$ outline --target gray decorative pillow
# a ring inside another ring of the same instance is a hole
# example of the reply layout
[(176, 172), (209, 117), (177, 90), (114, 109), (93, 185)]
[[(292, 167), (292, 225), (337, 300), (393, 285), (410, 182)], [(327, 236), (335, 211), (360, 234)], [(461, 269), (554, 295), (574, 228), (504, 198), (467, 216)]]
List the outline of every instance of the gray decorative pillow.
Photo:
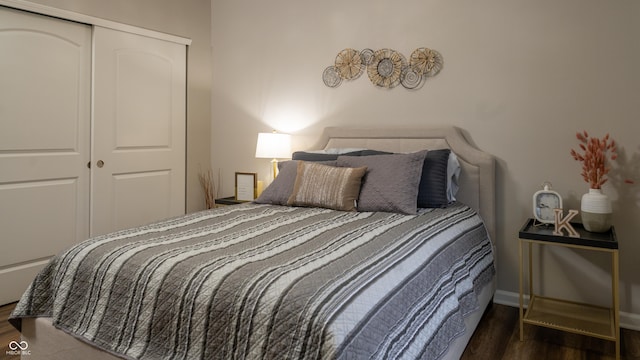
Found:
[(349, 211), (356, 211), (356, 203), (360, 190), (362, 178), (366, 172), (367, 168), (363, 167), (353, 168), (328, 166), (313, 162), (299, 161), (297, 169), (297, 175), (293, 191), (288, 201), (288, 205), (322, 207), (336, 210)]
[(265, 188), (260, 196), (253, 201), (256, 203), (263, 204), (286, 205), (289, 197), (293, 189), (297, 172), (297, 161), (285, 161), (278, 163), (279, 173), (270, 185)]
[(339, 156), (337, 162), (338, 166), (355, 167), (366, 166), (368, 170), (363, 180), (358, 203), (358, 211), (380, 211), (413, 214), (417, 214), (417, 198), (422, 169), (427, 152), (424, 150), (416, 153), (404, 154), (376, 155), (359, 157), (345, 156)]
[[(297, 172), (298, 161), (284, 161), (278, 163), (279, 174), (274, 180), (262, 193), (258, 198), (254, 200), (255, 203), (264, 204), (283, 205), (287, 205), (290, 196), (294, 188)], [(336, 161), (323, 161), (322, 164), (332, 166), (336, 166)]]

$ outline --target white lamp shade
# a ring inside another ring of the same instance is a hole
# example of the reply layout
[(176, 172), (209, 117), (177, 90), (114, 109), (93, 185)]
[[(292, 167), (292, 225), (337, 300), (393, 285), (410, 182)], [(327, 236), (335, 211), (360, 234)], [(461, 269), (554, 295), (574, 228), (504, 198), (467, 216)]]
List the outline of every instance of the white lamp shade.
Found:
[(290, 135), (277, 133), (259, 133), (256, 148), (256, 158), (269, 158), (273, 159), (284, 158), (291, 158), (291, 144)]

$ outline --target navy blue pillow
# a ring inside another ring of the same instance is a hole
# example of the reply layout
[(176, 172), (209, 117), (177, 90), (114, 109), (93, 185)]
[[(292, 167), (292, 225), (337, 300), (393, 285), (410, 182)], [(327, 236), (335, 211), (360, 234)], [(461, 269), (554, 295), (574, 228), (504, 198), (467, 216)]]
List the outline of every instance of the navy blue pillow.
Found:
[(315, 153), (301, 151), (297, 151), (292, 154), (292, 160), (313, 161), (311, 162), (322, 161), (326, 161), (337, 160), (338, 154)]
[(311, 152), (297, 151), (292, 154), (292, 160), (313, 161), (326, 161), (337, 160), (338, 156), (365, 156), (376, 155), (391, 154), (393, 153), (374, 150), (360, 150), (356, 151), (340, 154), (315, 153)]
[(422, 170), (422, 174), (419, 187), (418, 198), (418, 208), (440, 208), (448, 206), (447, 187), (447, 171), (448, 161), (450, 153), (450, 149), (441, 149), (437, 150), (429, 150), (425, 159)]

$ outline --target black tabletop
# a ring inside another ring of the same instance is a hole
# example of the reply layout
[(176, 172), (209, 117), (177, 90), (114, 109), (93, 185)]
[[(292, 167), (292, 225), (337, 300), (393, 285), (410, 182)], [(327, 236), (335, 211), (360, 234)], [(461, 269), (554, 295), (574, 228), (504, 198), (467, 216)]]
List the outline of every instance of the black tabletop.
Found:
[(236, 201), (235, 196), (231, 196), (229, 197), (219, 198), (215, 199), (215, 203), (217, 204), (224, 205), (233, 205), (242, 204), (247, 202), (249, 201), (237, 200)]
[(562, 235), (553, 235), (555, 228), (554, 224), (538, 224), (534, 223), (534, 219), (529, 218), (519, 232), (519, 238), (524, 239), (553, 242), (557, 243), (613, 249), (618, 249), (618, 243), (613, 225), (609, 231), (602, 233), (597, 233), (586, 231), (581, 223), (571, 223), (574, 229), (580, 234), (579, 238), (568, 237), (564, 231)]

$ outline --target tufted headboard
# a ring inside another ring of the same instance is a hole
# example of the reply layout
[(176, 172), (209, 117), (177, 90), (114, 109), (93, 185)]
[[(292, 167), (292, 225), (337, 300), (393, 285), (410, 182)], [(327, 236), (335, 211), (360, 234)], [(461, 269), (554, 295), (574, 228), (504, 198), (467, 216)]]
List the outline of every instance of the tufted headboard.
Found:
[(483, 219), (492, 239), (495, 239), (496, 231), (495, 188), (495, 160), (493, 156), (478, 149), (467, 141), (458, 127), (447, 126), (432, 128), (369, 128), (329, 127), (325, 129), (319, 141), (313, 149), (348, 148), (363, 148), (393, 152), (411, 152), (426, 149), (436, 149), (449, 148), (457, 155), (461, 165), (460, 188), (456, 197), (460, 201), (474, 208)]

